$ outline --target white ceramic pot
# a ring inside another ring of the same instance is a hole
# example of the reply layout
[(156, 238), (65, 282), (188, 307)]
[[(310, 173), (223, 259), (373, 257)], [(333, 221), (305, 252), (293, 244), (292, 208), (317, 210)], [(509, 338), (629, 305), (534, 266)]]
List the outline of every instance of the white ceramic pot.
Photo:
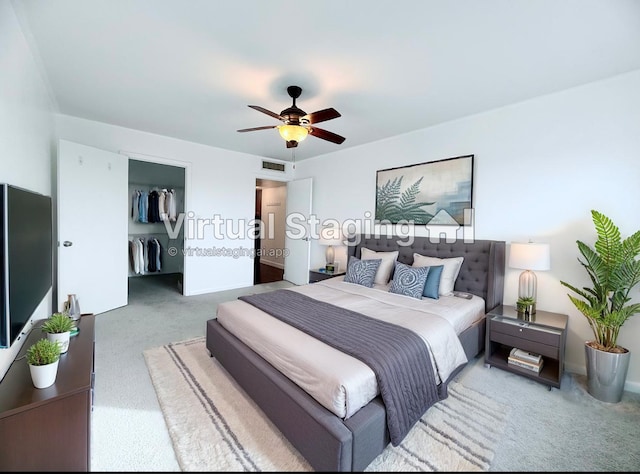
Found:
[(47, 333), (47, 339), (54, 341), (59, 341), (61, 349), (61, 354), (66, 353), (68, 349), (69, 345), (70, 337), (70, 331), (63, 333)]
[(36, 388), (41, 389), (46, 388), (54, 384), (56, 379), (59, 361), (59, 360), (51, 364), (37, 366), (29, 364), (30, 371), (33, 383)]

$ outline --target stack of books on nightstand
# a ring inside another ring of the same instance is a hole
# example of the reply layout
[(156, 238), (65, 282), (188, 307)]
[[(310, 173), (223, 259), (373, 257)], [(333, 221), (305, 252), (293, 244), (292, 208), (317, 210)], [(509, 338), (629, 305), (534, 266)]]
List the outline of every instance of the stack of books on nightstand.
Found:
[(544, 361), (541, 356), (541, 355), (525, 351), (514, 347), (510, 352), (508, 359), (508, 364), (516, 366), (538, 373), (541, 371)]

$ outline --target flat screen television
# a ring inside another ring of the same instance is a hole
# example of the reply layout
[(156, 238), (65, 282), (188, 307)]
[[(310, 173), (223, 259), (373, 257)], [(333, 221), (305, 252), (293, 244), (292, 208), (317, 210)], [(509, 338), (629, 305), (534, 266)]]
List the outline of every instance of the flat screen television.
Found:
[(0, 347), (7, 348), (14, 343), (40, 303), (52, 286), (52, 263), (53, 259), (52, 234), (52, 202), (51, 197), (7, 184), (0, 184), (0, 249)]

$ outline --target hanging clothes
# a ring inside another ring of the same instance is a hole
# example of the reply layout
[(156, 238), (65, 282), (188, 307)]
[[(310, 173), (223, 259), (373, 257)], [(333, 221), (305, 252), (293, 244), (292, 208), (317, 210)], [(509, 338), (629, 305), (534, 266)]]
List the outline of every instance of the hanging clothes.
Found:
[(154, 273), (162, 271), (162, 250), (163, 248), (158, 239), (154, 237), (150, 237), (146, 239), (141, 236), (129, 241), (130, 261), (131, 270), (136, 274), (143, 275), (149, 273)]
[(138, 221), (144, 223), (148, 223), (148, 207), (149, 201), (148, 196), (148, 192), (140, 189), (139, 203), (138, 210), (139, 212)]
[(139, 189), (134, 190), (131, 197), (131, 217), (134, 222), (147, 223), (160, 223), (168, 220), (174, 222), (177, 220), (177, 202), (175, 189), (168, 189), (164, 188), (162, 189), (143, 190)]
[(140, 221), (139, 220), (139, 209), (140, 191), (135, 189), (132, 195), (131, 212), (131, 216), (134, 222)]
[(136, 274), (144, 274), (145, 267), (144, 256), (144, 239), (138, 238), (129, 241), (130, 257), (131, 270)]
[(148, 195), (148, 214), (147, 218), (149, 223), (154, 223), (161, 222), (160, 218), (159, 207), (159, 193), (155, 190), (151, 190)]
[(156, 268), (159, 273), (162, 269), (162, 247), (158, 239), (154, 239), (156, 247)]
[(176, 193), (174, 189), (170, 189), (169, 191), (170, 199), (168, 211), (168, 216), (170, 221), (175, 222), (177, 219), (177, 206)]
[(162, 189), (159, 193), (159, 203), (158, 201), (159, 213), (160, 221), (166, 221), (168, 218), (168, 214), (166, 205), (167, 201), (167, 196), (168, 192), (167, 189)]

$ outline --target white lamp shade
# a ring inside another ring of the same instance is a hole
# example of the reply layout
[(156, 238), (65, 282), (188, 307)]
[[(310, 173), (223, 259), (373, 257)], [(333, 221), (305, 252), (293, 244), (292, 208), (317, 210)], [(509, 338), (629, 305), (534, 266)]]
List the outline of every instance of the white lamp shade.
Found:
[(319, 237), (319, 244), (325, 246), (338, 246), (343, 245), (344, 238), (342, 232), (340, 228), (329, 227), (325, 227), (321, 229)]
[(519, 243), (515, 242), (511, 243), (509, 261), (509, 267), (519, 269), (544, 271), (550, 269), (550, 248), (549, 244), (528, 242), (529, 243)]
[(343, 244), (343, 240), (341, 239), (332, 239), (320, 237), (319, 241), (320, 245), (327, 246), (339, 246)]

